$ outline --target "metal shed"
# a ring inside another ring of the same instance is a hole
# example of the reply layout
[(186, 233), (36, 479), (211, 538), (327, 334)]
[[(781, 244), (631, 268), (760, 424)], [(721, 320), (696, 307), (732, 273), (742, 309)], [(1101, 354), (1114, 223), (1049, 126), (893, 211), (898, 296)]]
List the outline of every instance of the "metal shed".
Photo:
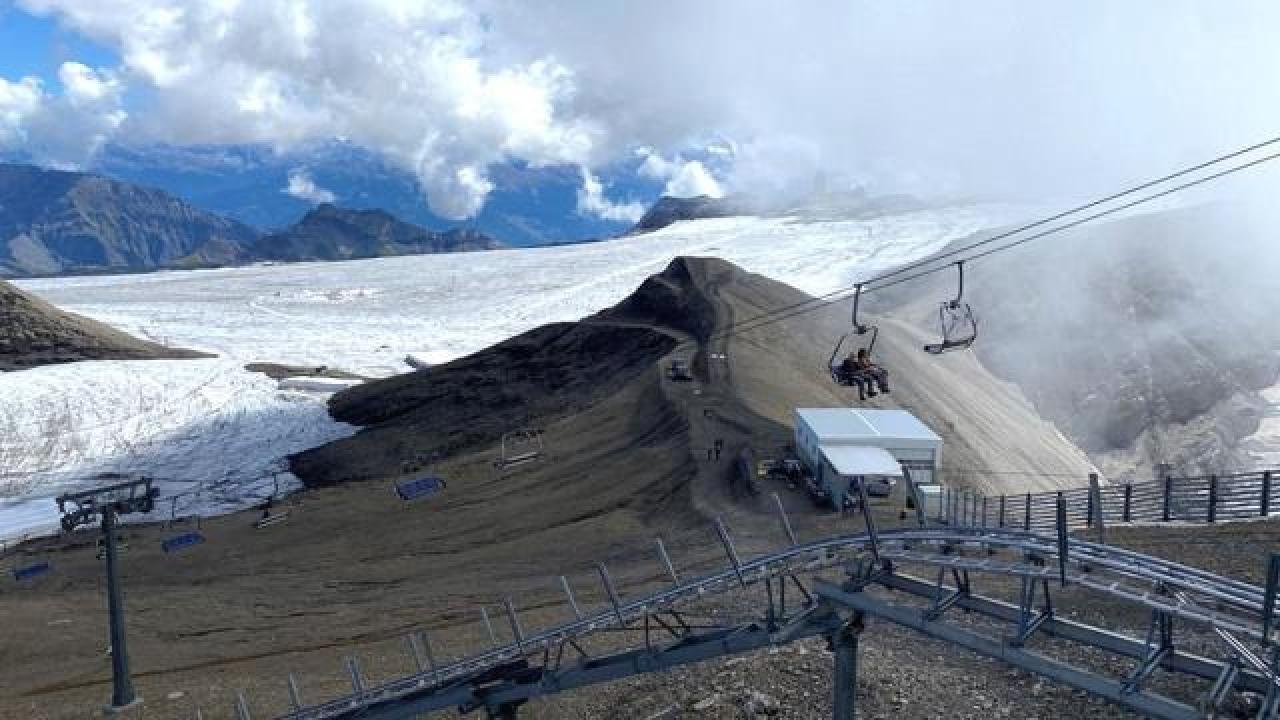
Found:
[(798, 455), (838, 508), (844, 495), (860, 477), (867, 479), (870, 488), (874, 478), (884, 485), (901, 476), (903, 464), (910, 469), (914, 481), (920, 484), (932, 484), (935, 470), (939, 463), (942, 444), (941, 438), (911, 413), (898, 409), (830, 408), (801, 408), (795, 410), (795, 443)]

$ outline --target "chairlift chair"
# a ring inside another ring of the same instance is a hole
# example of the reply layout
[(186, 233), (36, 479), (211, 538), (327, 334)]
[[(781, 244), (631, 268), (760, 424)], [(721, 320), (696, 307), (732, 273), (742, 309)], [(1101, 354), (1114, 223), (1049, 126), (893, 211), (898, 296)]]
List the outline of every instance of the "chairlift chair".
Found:
[(279, 472), (272, 472), (273, 484), (273, 493), (262, 506), (263, 514), (252, 526), (256, 529), (262, 529), (286, 520), (290, 515), (290, 510), (285, 510), (272, 515), (271, 510), (276, 500), (280, 498), (279, 483)]
[(957, 296), (953, 299), (939, 303), (939, 323), (941, 338), (940, 342), (924, 345), (924, 351), (931, 354), (940, 355), (947, 352), (970, 348), (977, 338), (977, 322), (969, 304), (963, 301), (964, 283), (963, 260), (955, 263), (958, 270), (959, 280)]
[(855, 342), (855, 338), (870, 334), (870, 339), (865, 348), (868, 355), (872, 354), (878, 335), (878, 326), (860, 323), (858, 314), (863, 285), (859, 283), (855, 289), (855, 294), (852, 315), (852, 329), (839, 339), (829, 359), (828, 368), (833, 381), (842, 386), (851, 386), (855, 384), (854, 376), (845, 367), (844, 360), (848, 353), (844, 352), (847, 344), (851, 348)]
[[(20, 583), (32, 581), (51, 572), (53, 567), (46, 553), (39, 553), (36, 559), (23, 562), (19, 564), (14, 564), (11, 568), (11, 572), (15, 581)], [(20, 546), (28, 539), (25, 535), (11, 542), (0, 543), (0, 557), (17, 552), (11, 549)]]
[(544, 448), (540, 433), (527, 427), (517, 430), (504, 433), (501, 442), (501, 456), (493, 463), (499, 471), (505, 471), (542, 458)]
[[(198, 513), (180, 518), (176, 514), (177, 502), (182, 495), (175, 495), (171, 500), (171, 508), (170, 517), (165, 527), (170, 530), (180, 523), (194, 523), (194, 529), (170, 535), (161, 541), (161, 550), (167, 554), (177, 553), (205, 542), (205, 538), (201, 532), (201, 517)], [(200, 492), (198, 488), (195, 493), (198, 498)]]

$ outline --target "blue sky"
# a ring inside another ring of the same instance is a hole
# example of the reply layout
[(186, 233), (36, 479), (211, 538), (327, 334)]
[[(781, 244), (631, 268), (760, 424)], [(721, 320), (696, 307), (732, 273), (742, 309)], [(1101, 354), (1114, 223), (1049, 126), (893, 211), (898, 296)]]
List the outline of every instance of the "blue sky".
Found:
[(11, 2), (0, 0), (0, 76), (12, 80), (31, 75), (39, 76), (49, 88), (58, 88), (57, 69), (63, 61), (74, 60), (95, 67), (107, 67), (117, 65), (118, 59), (114, 54), (74, 33), (60, 28), (50, 19), (33, 16), (13, 6)]

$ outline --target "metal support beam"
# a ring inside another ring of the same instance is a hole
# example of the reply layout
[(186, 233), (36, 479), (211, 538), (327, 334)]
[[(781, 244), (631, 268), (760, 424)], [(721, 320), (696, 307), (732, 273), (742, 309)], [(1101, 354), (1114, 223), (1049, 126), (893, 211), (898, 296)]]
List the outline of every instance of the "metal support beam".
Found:
[(1025, 649), (1012, 647), (1002, 642), (947, 623), (925, 620), (915, 608), (895, 606), (865, 593), (849, 593), (828, 582), (817, 580), (815, 584), (816, 593), (827, 602), (872, 616), (886, 619), (934, 638), (939, 639), (1101, 697), (1138, 713), (1163, 720), (1199, 720), (1201, 716), (1197, 709), (1161, 696), (1145, 692), (1127, 692), (1121, 683)]
[(292, 711), (297, 711), (303, 707), (301, 697), (296, 679), (292, 672), (287, 675), (287, 688), (290, 707)]
[(614, 609), (617, 620), (620, 625), (625, 625), (625, 618), (621, 609), (621, 603), (610, 574), (607, 568), (603, 562), (597, 562), (596, 566), (607, 595)]
[(561, 584), (571, 608), (577, 620), (581, 620), (583, 616), (574, 596), (568, 580), (563, 574), (560, 578)]
[(1275, 615), (1278, 591), (1280, 591), (1280, 553), (1272, 553), (1269, 560), (1262, 611), (1263, 638), (1266, 643), (1272, 643), (1271, 633), (1275, 626)]
[(1172, 616), (1157, 609), (1153, 614), (1148, 630), (1146, 644), (1147, 652), (1129, 677), (1122, 685), (1126, 693), (1135, 693), (1140, 691), (1142, 685), (1164, 662), (1173, 649), (1172, 626)]
[(851, 619), (830, 636), (830, 642), (834, 656), (833, 691), (833, 720), (856, 720), (857, 667), (858, 640), (864, 626), (862, 613), (855, 613)]
[(727, 529), (722, 519), (718, 517), (715, 522), (717, 532), (729, 560), (738, 577), (741, 584), (745, 587), (746, 581), (741, 569), (741, 564), (740, 560)]
[[(793, 529), (779, 495), (775, 491), (772, 495), (783, 529), (792, 547), (799, 545), (797, 537)], [(904, 473), (906, 472), (904, 467)]]
[(126, 640), (123, 596), (119, 578), (116, 521), (116, 511), (109, 505), (102, 509), (101, 527), (104, 539), (108, 597), (112, 674), (112, 708), (121, 708), (131, 705), (137, 700), (131, 681)]
[(656, 538), (656, 545), (658, 552), (666, 570), (670, 576), (674, 586), (679, 586), (680, 581), (669, 555), (661, 538)]

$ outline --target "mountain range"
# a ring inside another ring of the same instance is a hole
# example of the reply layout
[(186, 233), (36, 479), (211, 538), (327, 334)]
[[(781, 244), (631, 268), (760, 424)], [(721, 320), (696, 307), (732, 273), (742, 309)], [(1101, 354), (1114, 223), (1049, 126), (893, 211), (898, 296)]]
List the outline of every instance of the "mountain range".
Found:
[[(433, 230), (445, 230), (459, 223), (432, 213), (413, 174), (366, 149), (338, 140), (306, 144), (285, 151), (262, 145), (127, 146), (106, 145), (86, 170), (123, 180), (168, 191), (200, 209), (226, 216), (267, 232), (295, 224), (318, 200), (356, 209), (382, 209), (406, 221)], [(491, 166), (487, 172), (494, 187), (480, 213), (465, 224), (514, 247), (578, 241), (614, 235), (629, 229), (629, 221), (611, 220), (578, 212), (578, 194), (583, 182), (578, 168), (570, 166), (531, 166), (514, 161)], [(659, 196), (662, 184), (630, 173), (612, 172), (600, 170), (600, 178), (616, 198), (649, 202)], [(310, 197), (289, 192), (291, 176), (304, 175), (314, 186)]]
[(91, 174), (43, 169), (28, 165), (0, 164), (0, 277), (10, 277), (103, 271), (132, 271), (182, 267), (205, 267), (265, 261), (336, 260), (396, 255), (493, 249), (502, 244), (473, 229), (429, 230), (401, 220), (382, 210), (350, 210), (323, 202), (287, 229), (267, 234), (237, 220), (197, 208), (164, 191)]

